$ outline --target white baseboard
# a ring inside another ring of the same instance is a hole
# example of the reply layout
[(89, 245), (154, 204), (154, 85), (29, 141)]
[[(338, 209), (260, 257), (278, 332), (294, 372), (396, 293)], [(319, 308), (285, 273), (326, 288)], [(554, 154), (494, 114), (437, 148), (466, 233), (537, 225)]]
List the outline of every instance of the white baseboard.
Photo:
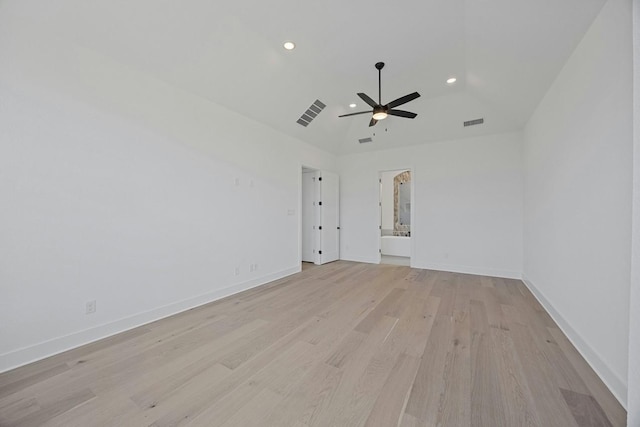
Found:
[(55, 355), (60, 353), (134, 328), (235, 294), (279, 279), (301, 271), (302, 266), (298, 265), (284, 270), (194, 297), (101, 325), (19, 349), (0, 355), (0, 373)]
[(523, 276), (522, 280), (538, 301), (550, 315), (562, 331), (582, 356), (601, 379), (625, 409), (627, 400), (627, 384), (613, 372), (601, 358), (598, 354), (571, 326), (566, 320), (554, 307), (539, 289), (527, 278)]
[[(486, 268), (444, 264), (431, 263), (423, 264), (415, 263), (412, 257), (411, 262), (411, 268), (425, 269), (450, 272), (496, 277), (521, 280), (522, 278), (522, 273), (518, 271), (512, 271)], [(375, 258), (363, 256), (341, 256), (341, 260), (366, 263), (377, 264), (380, 262), (379, 258)]]
[(479, 267), (477, 267), (432, 263), (422, 264), (414, 264), (413, 261), (411, 267), (416, 268), (433, 270), (450, 272), (486, 276), (521, 280), (522, 276), (521, 272)]

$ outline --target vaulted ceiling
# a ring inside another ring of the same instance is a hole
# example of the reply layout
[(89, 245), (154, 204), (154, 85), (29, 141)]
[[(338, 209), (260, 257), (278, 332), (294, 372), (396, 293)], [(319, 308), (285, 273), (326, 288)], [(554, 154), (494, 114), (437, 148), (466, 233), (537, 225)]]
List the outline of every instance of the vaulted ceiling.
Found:
[[(372, 150), (521, 129), (601, 8), (605, 0), (427, 0), (417, 1), (339, 0), (307, 1), (281, 0), (259, 1), (164, 0), (63, 0), (51, 2), (33, 2), (33, 13), (60, 35), (176, 87), (205, 98), (333, 153)], [(373, 65), (380, 60), (386, 63), (382, 78), (383, 103), (417, 90), (423, 96), (401, 108), (419, 113), (415, 120), (391, 117), (370, 128), (368, 115), (340, 119), (338, 115), (368, 108), (355, 94), (360, 91), (377, 98), (377, 72)], [(328, 105), (307, 128), (295, 122), (316, 98)], [(485, 124), (464, 129), (462, 121), (484, 117)], [(297, 48), (287, 52), (281, 45), (287, 40), (295, 41)], [(358, 138), (373, 137), (373, 143), (359, 145)], [(444, 81), (453, 75), (459, 80), (452, 86)], [(354, 111), (348, 107), (349, 103), (359, 104)]]

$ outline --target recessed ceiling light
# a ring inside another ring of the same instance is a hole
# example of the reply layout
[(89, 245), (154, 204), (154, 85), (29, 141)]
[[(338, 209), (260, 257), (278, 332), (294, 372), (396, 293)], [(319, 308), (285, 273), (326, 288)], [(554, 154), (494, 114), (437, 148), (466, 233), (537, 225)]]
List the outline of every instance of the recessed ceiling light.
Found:
[(352, 104), (349, 104), (350, 109), (351, 108), (355, 108), (357, 105), (354, 103), (350, 103)]
[(295, 48), (295, 44), (294, 43), (290, 41), (286, 41), (285, 43), (284, 41), (283, 47), (287, 50), (293, 50)]
[(457, 78), (453, 77), (452, 77), (446, 80), (447, 85), (448, 84), (454, 84), (457, 80)]

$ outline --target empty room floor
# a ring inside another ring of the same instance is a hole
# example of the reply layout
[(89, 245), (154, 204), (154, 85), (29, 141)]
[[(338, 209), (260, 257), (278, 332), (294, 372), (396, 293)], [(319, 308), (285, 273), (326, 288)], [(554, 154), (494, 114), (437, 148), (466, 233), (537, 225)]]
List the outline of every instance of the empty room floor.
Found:
[(341, 426), (541, 426), (625, 426), (626, 413), (521, 281), (415, 269), (403, 266), (363, 264), (341, 261), (322, 266), (305, 266), (303, 272), (0, 375), (0, 426)]

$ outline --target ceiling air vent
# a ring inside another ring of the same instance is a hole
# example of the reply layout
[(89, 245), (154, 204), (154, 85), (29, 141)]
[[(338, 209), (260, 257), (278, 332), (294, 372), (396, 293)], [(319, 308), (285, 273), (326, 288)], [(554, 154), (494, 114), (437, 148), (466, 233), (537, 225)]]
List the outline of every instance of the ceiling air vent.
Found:
[(315, 101), (302, 115), (297, 121), (297, 123), (305, 127), (307, 127), (310, 122), (327, 106), (319, 100), (315, 100)]
[(360, 144), (372, 142), (372, 138), (370, 137), (365, 137), (367, 138), (363, 138), (358, 140)]
[(477, 125), (483, 124), (485, 119), (481, 118), (480, 119), (476, 119), (468, 121), (466, 121), (463, 123), (465, 127)]

